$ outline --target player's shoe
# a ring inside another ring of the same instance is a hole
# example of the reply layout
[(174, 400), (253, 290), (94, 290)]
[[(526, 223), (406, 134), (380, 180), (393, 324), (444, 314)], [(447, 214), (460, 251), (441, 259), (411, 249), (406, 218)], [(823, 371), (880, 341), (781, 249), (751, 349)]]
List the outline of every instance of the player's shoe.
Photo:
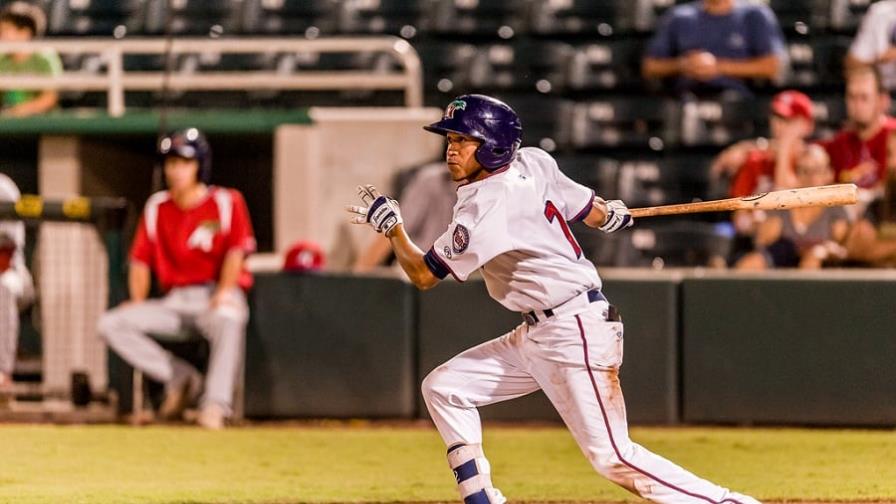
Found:
[(728, 496), (721, 502), (727, 504), (762, 504), (758, 500), (754, 498), (747, 495), (734, 492), (729, 492)]
[(224, 428), (225, 422), (225, 413), (222, 407), (214, 403), (210, 403), (203, 406), (197, 419), (197, 424), (205, 429), (216, 430), (220, 430)]
[(202, 382), (202, 376), (196, 371), (191, 369), (188, 371), (184, 372), (181, 378), (168, 386), (165, 398), (159, 410), (159, 416), (162, 421), (177, 421), (182, 419), (184, 411), (198, 396), (201, 390)]

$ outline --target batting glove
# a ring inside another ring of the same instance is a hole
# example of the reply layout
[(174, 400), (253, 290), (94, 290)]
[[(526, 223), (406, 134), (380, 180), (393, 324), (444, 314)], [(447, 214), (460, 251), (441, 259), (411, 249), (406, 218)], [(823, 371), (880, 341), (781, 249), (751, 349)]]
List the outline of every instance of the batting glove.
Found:
[(632, 226), (634, 222), (633, 218), (624, 202), (620, 200), (613, 200), (605, 201), (600, 198), (596, 198), (605, 204), (607, 213), (605, 221), (598, 229), (606, 233), (611, 233)]
[(347, 211), (354, 215), (350, 221), (355, 224), (369, 224), (379, 233), (383, 233), (388, 236), (395, 227), (403, 222), (397, 201), (380, 194), (374, 186), (370, 185), (358, 186), (358, 193), (365, 206), (348, 206)]

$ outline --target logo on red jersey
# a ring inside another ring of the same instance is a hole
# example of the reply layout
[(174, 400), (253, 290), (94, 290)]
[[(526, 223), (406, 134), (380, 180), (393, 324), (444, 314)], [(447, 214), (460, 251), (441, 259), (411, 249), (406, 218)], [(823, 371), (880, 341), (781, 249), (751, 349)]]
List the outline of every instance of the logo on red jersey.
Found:
[(468, 248), (470, 237), (468, 229), (459, 223), (453, 233), (452, 248), (455, 254), (459, 254), (464, 252)]
[(191, 249), (199, 249), (205, 252), (212, 252), (214, 237), (221, 228), (219, 220), (207, 220), (200, 223), (190, 236), (187, 242), (187, 247)]

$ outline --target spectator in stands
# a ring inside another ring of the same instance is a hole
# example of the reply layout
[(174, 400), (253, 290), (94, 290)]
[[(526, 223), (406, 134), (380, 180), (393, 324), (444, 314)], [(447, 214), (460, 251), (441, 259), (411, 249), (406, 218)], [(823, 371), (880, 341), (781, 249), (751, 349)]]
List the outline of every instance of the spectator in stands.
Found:
[[(729, 147), (716, 158), (711, 167), (711, 176), (714, 181), (732, 180), (727, 190), (731, 197), (741, 197), (767, 191), (795, 187), (797, 183), (794, 167), (796, 160), (806, 149), (806, 140), (814, 130), (813, 105), (809, 97), (797, 91), (790, 90), (779, 93), (773, 98), (770, 109), (771, 139), (746, 140)], [(753, 239), (757, 226), (756, 212), (747, 210), (733, 212), (732, 217), (735, 237), (732, 258), (736, 259), (753, 248)]]
[(860, 27), (845, 59), (845, 66), (848, 71), (864, 66), (875, 65), (881, 73), (884, 86), (891, 90), (896, 89), (896, 0), (884, 0), (872, 4), (864, 16)]
[[(846, 246), (850, 228), (848, 217), (843, 207), (809, 207), (769, 212), (766, 219), (760, 223), (755, 239), (756, 251), (741, 258), (735, 266), (739, 269), (750, 269), (785, 268), (818, 269), (828, 262), (845, 260), (848, 254)], [(831, 184), (833, 180), (833, 173), (827, 153), (819, 145), (809, 145), (796, 161), (796, 176), (800, 187)]]
[[(13, 373), (16, 356), (19, 327), (19, 312), (30, 305), (34, 298), (34, 290), (32, 278), (26, 266), (24, 254), (25, 238), (25, 229), (22, 221), (0, 221), (0, 404), (4, 401), (11, 391)], [(0, 174), (0, 202), (17, 202), (20, 197), (19, 188), (6, 174)]]
[[(46, 17), (40, 8), (25, 2), (13, 2), (0, 10), (0, 41), (9, 42), (25, 42), (42, 36), (46, 26)], [(62, 74), (62, 65), (57, 53), (50, 51), (41, 51), (37, 52), (20, 52), (0, 55), (0, 75), (46, 75), (53, 76)], [(2, 115), (22, 117), (45, 113), (55, 108), (58, 102), (58, 94), (54, 89), (36, 90), (14, 89), (3, 92)]]
[(678, 77), (678, 91), (699, 94), (712, 94), (731, 89), (739, 94), (750, 95), (745, 79), (758, 79), (771, 80), (777, 77), (786, 60), (784, 37), (774, 13), (767, 6), (741, 0), (698, 0), (671, 8), (664, 16), (648, 46), (642, 67), (644, 77), (650, 79)]
[(733, 177), (729, 191), (731, 197), (741, 197), (763, 192), (794, 187), (797, 182), (793, 167), (796, 159), (806, 148), (806, 139), (810, 137), (814, 129), (813, 107), (811, 99), (806, 95), (798, 91), (788, 90), (778, 94), (773, 98), (770, 109), (770, 119), (771, 139), (767, 141), (753, 140), (738, 143), (722, 152), (711, 165), (711, 176), (718, 178), (728, 175)]
[(882, 82), (880, 74), (875, 67), (859, 67), (848, 72), (846, 79), (846, 100), (847, 124), (832, 138), (820, 143), (828, 151), (835, 174), (835, 181), (845, 183), (850, 182), (879, 194), (886, 179), (888, 162), (888, 136), (896, 127), (896, 120), (888, 115), (891, 101), (889, 94)]
[[(401, 193), (402, 210), (405, 229), (414, 241), (427, 251), (437, 239), (441, 235), (451, 222), (453, 214), (453, 208), (457, 200), (456, 185), (451, 179), (450, 174), (445, 168), (444, 162), (435, 162), (413, 169), (414, 173)], [(357, 273), (368, 272), (384, 263), (391, 254), (391, 248), (388, 239), (378, 233), (375, 238), (357, 258), (353, 266), (353, 271)]]
[[(252, 285), (252, 277), (245, 267), (245, 256), (254, 251), (255, 242), (247, 208), (242, 196), (237, 190), (207, 185), (211, 174), (211, 151), (203, 135), (194, 127), (165, 136), (159, 143), (159, 154), (164, 157), (164, 171), (167, 190), (156, 193), (147, 201), (131, 250), (129, 278), (130, 300), (105, 314), (99, 322), (99, 333), (120, 356), (154, 380), (165, 384), (166, 396), (159, 413), (166, 419), (179, 419), (187, 405), (200, 394), (201, 378), (194, 367), (163, 349), (151, 335), (173, 336), (194, 330), (210, 342), (210, 357), (198, 422), (203, 427), (217, 429), (224, 427), (224, 419), (232, 413), (233, 394), (244, 351), (244, 334), (249, 312), (245, 292)], [(167, 293), (163, 299), (148, 299), (151, 271), (155, 274), (160, 285)]]

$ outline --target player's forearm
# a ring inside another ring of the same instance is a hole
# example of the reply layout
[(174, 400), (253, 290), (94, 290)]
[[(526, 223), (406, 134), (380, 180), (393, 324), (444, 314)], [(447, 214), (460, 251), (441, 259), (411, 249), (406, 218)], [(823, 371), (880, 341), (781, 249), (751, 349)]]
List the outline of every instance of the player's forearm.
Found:
[(743, 60), (719, 59), (717, 63), (719, 72), (722, 75), (730, 77), (743, 78), (758, 78), (773, 79), (777, 77), (780, 67), (780, 61), (778, 57), (774, 55), (765, 56)]
[(598, 228), (606, 222), (607, 214), (607, 208), (606, 203), (602, 198), (595, 197), (592, 203), (592, 207), (588, 214), (583, 221), (588, 226), (592, 228)]
[(128, 282), (129, 292), (129, 299), (133, 302), (139, 302), (143, 301), (148, 297), (150, 288), (150, 271), (148, 267), (141, 263), (136, 263), (132, 262), (129, 268)]
[(667, 77), (677, 75), (681, 73), (679, 60), (676, 58), (656, 58), (644, 57), (642, 64), (642, 77), (649, 79), (654, 79)]
[(239, 249), (235, 249), (228, 252), (224, 260), (216, 287), (216, 291), (225, 291), (237, 287), (245, 258), (245, 253)]
[(392, 232), (389, 238), (392, 248), (400, 265), (414, 285), (420, 289), (425, 290), (431, 288), (437, 284), (439, 280), (430, 270), (426, 264), (424, 258), (425, 253), (418, 248), (410, 239), (404, 229), (403, 225), (399, 224)]

